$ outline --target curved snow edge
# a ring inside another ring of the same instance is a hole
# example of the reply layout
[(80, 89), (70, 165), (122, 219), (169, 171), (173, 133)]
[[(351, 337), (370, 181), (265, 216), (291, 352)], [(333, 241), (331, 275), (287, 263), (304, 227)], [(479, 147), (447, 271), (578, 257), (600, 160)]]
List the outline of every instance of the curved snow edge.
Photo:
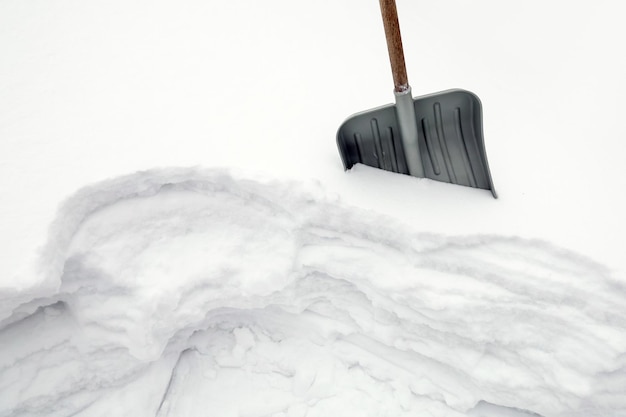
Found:
[[(299, 193), (303, 188), (312, 193), (319, 193), (313, 185), (291, 184), (285, 188), (286, 182), (282, 182), (280, 187), (267, 186), (277, 180), (256, 173), (224, 168), (176, 167), (151, 169), (101, 181), (81, 188), (61, 203), (54, 220), (49, 227), (46, 243), (38, 249), (35, 265), (29, 265), (31, 272), (37, 276), (28, 280), (34, 283), (24, 288), (12, 287), (0, 288), (0, 329), (33, 313), (40, 306), (52, 304), (58, 300), (54, 298), (60, 287), (67, 250), (74, 236), (85, 219), (95, 212), (122, 200), (140, 197), (149, 197), (156, 194), (165, 187), (175, 187), (182, 190), (193, 190), (206, 192), (224, 190), (234, 194), (251, 195), (259, 195), (261, 186), (264, 194), (271, 190), (277, 194), (288, 191), (293, 196), (297, 185)], [(18, 275), (11, 282), (22, 282)]]

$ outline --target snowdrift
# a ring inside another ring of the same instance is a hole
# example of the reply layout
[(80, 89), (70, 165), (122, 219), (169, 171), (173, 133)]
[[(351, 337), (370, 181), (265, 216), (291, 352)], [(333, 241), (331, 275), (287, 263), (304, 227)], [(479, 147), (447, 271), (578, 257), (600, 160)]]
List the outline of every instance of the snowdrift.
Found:
[(503, 415), (586, 416), (626, 415), (626, 401), (623, 389), (626, 379), (626, 312), (623, 306), (626, 290), (603, 266), (583, 256), (542, 241), (495, 235), (448, 236), (420, 233), (388, 217), (344, 205), (303, 184), (253, 179), (228, 170), (154, 169), (98, 183), (79, 190), (61, 206), (39, 257), (37, 286), (1, 293), (0, 364), (0, 416), (129, 415), (311, 416), (415, 416), (482, 416)]

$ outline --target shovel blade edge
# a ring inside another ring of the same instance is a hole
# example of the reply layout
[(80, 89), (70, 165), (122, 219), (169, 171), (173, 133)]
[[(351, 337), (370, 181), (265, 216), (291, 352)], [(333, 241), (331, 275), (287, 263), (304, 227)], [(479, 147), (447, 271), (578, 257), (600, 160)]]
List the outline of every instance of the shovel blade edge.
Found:
[[(484, 143), (482, 124), (482, 107), (479, 98), (469, 91), (456, 89), (413, 98), (418, 128), (418, 139), (419, 153), (423, 163), (426, 178), (466, 186), (488, 190), (497, 198), (488, 164)], [(392, 104), (358, 113), (348, 118), (340, 127), (337, 133), (337, 145), (346, 171), (358, 163), (398, 173), (409, 174), (402, 146), (395, 106)]]

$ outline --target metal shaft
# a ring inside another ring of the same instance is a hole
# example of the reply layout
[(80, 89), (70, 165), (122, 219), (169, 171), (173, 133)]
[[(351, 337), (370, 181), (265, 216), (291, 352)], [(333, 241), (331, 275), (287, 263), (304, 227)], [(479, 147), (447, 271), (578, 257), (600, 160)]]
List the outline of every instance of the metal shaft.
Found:
[(419, 150), (417, 122), (414, 105), (410, 86), (406, 91), (400, 92), (395, 91), (396, 105), (396, 113), (400, 131), (401, 140), (409, 172), (413, 176), (423, 178), (425, 175), (423, 164)]
[(411, 90), (408, 81), (400, 31), (395, 0), (380, 0), (380, 5), (383, 21), (394, 83), (394, 91), (396, 99), (396, 111), (400, 132), (401, 140), (409, 172), (411, 176), (425, 177), (424, 169), (419, 150), (417, 123)]

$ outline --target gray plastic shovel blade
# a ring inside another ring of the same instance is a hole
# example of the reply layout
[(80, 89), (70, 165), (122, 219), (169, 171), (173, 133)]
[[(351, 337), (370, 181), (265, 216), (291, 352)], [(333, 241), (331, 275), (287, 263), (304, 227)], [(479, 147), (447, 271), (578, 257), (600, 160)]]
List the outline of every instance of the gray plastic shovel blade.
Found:
[[(413, 99), (418, 127), (418, 151), (423, 164), (425, 177), (439, 181), (488, 190), (497, 198), (487, 161), (482, 130), (482, 107), (480, 101), (476, 95), (468, 91), (455, 89), (418, 97)], [(398, 173), (409, 174), (402, 146), (395, 104), (385, 106), (356, 114), (346, 120), (340, 127), (337, 134), (337, 142), (345, 170), (358, 163)]]

